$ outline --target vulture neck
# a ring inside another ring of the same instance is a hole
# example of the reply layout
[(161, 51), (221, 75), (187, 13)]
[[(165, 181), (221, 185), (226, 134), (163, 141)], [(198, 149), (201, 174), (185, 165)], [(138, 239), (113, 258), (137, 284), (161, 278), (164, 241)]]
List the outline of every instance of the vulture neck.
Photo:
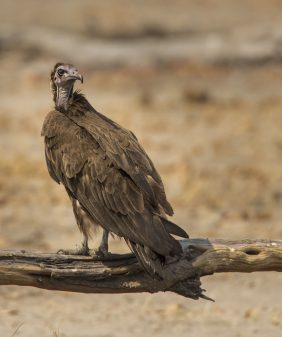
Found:
[(61, 110), (66, 111), (71, 103), (72, 103), (73, 95), (73, 87), (74, 81), (68, 81), (63, 85), (57, 86), (56, 93), (55, 103), (58, 110)]

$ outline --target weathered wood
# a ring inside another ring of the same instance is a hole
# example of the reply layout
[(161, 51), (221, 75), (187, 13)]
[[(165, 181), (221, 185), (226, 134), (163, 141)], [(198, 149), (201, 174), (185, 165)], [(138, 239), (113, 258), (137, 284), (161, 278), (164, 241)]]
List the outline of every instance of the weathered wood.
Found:
[(163, 280), (155, 280), (145, 274), (133, 254), (117, 255), (112, 255), (110, 259), (103, 259), (93, 256), (76, 256), (20, 251), (0, 251), (0, 285), (12, 285), (31, 286), (45, 289), (89, 293), (126, 293), (172, 291), (187, 297), (196, 299), (204, 296), (200, 287), (200, 277), (214, 273), (229, 272), (282, 271), (282, 241), (266, 240), (254, 240), (234, 241), (199, 239), (181, 240), (184, 253), (181, 259), (177, 261), (170, 261), (164, 269)]

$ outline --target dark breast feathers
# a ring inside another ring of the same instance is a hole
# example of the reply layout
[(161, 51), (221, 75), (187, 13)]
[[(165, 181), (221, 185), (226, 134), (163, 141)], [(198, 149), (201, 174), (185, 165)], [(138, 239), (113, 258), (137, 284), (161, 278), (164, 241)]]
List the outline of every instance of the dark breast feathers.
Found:
[(80, 203), (83, 208), (97, 224), (119, 236), (124, 238), (138, 255), (138, 247), (142, 247), (161, 256), (177, 255), (181, 254), (181, 248), (178, 242), (169, 233), (187, 237), (186, 233), (176, 225), (165, 219), (165, 213), (172, 216), (173, 210), (166, 198), (162, 181), (151, 161), (133, 134), (94, 110), (91, 106), (85, 109), (85, 104), (74, 102), (67, 112), (51, 111), (47, 116), (43, 125), (42, 134), (45, 138), (45, 150), (48, 169), (51, 176), (55, 181), (64, 185), (70, 195)]

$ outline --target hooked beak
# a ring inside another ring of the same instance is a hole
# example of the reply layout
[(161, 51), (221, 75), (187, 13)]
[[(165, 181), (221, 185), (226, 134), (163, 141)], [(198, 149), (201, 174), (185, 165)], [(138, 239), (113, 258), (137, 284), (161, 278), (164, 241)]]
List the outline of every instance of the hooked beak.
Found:
[(82, 84), (83, 82), (83, 76), (79, 73), (76, 71), (72, 71), (72, 72), (66, 75), (66, 79), (67, 81), (70, 80), (80, 80)]

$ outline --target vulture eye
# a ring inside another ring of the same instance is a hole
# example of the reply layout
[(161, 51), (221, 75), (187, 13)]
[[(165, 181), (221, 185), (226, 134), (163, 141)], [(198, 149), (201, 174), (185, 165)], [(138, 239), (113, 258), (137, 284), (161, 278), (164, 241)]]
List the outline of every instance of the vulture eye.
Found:
[(57, 73), (59, 76), (59, 77), (63, 76), (63, 75), (65, 72), (66, 71), (62, 69), (58, 69), (57, 72)]

